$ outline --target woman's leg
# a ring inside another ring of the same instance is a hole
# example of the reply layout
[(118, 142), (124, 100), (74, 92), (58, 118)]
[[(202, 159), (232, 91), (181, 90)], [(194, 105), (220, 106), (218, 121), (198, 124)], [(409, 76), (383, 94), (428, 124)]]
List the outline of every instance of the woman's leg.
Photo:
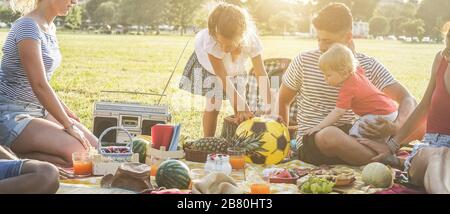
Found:
[(65, 167), (69, 164), (62, 158), (57, 156), (45, 154), (46, 153), (28, 153), (26, 154), (18, 154), (18, 157), (22, 159), (41, 160), (45, 160), (58, 166)]
[(221, 109), (222, 101), (218, 99), (214, 98), (206, 98), (206, 105), (205, 110), (203, 116), (203, 125), (204, 137), (214, 137), (215, 135), (217, 123), (217, 119)]
[(450, 194), (450, 149), (445, 147), (439, 148), (435, 155), (431, 156), (428, 161), (428, 166), (424, 176), (424, 184), (425, 188), (428, 193), (437, 194)]
[(444, 147), (440, 148), (425, 148), (419, 151), (417, 155), (412, 160), (410, 169), (408, 173), (412, 183), (419, 186), (424, 186), (428, 193), (450, 193), (450, 155), (449, 148)]
[[(87, 129), (84, 125), (78, 122), (75, 123), (76, 127), (82, 131), (87, 139), (93, 147), (97, 148), (98, 138), (94, 136), (92, 132)], [(50, 114), (48, 114), (48, 115), (45, 119), (57, 124), (61, 126), (61, 129), (63, 126)]]
[(435, 151), (436, 152), (434, 148), (424, 148), (419, 151), (414, 157), (411, 161), (411, 165), (407, 173), (408, 173), (410, 180), (410, 182), (416, 185), (420, 186), (424, 186), (424, 182), (423, 182), (426, 171), (427, 170), (430, 157), (434, 155)]
[(0, 181), (0, 193), (7, 194), (53, 194), (58, 190), (59, 186), (59, 180), (58, 182), (59, 174), (57, 168), (51, 164), (34, 160), (30, 160), (23, 163), (21, 172), (19, 176), (14, 177), (3, 180)]
[[(64, 160), (64, 166), (72, 166), (72, 153), (85, 151), (85, 150), (81, 143), (63, 130), (61, 126), (47, 120), (41, 119), (33, 119), (13, 143), (11, 149), (13, 152), (24, 155), (40, 153), (41, 154), (45, 154), (38, 157), (42, 161), (46, 161), (50, 162), (55, 161), (55, 158), (50, 156), (54, 156), (60, 160)], [(58, 164), (61, 165), (60, 161), (54, 164)]]

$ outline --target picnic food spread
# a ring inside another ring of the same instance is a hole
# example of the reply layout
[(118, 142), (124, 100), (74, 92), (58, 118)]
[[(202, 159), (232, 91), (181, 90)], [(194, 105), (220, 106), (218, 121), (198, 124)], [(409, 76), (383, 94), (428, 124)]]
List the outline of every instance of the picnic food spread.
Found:
[[(153, 185), (147, 192), (154, 194), (191, 193), (191, 189), (195, 189), (194, 193), (211, 193), (215, 192), (236, 193), (236, 192), (257, 194), (278, 193), (303, 194), (352, 193), (375, 193), (391, 186), (393, 179), (391, 169), (380, 163), (370, 164), (363, 169), (344, 166), (313, 166), (297, 160), (289, 160), (284, 151), (285, 149), (289, 150), (289, 144), (285, 145), (281, 139), (289, 140), (289, 135), (284, 126), (274, 120), (258, 118), (254, 118), (243, 123), (238, 127), (235, 136), (229, 139), (221, 138), (204, 138), (193, 141), (187, 141), (179, 145), (179, 149), (200, 151), (206, 153), (205, 159), (198, 159), (194, 162), (181, 158), (169, 159), (163, 160), (157, 164), (145, 165), (148, 171), (143, 179), (150, 179)], [(133, 139), (132, 147), (124, 146), (113, 146), (101, 147), (99, 152), (102, 156), (121, 155), (133, 153), (145, 154), (147, 161), (152, 154), (147, 152), (152, 149), (152, 143), (142, 139)], [(232, 158), (242, 158), (242, 162), (237, 166), (235, 161), (232, 167)], [(159, 157), (167, 157), (163, 155), (172, 151), (157, 150), (161, 153)], [(130, 190), (136, 187), (126, 187), (125, 183), (121, 188)], [(104, 181), (108, 181), (107, 176), (112, 180), (112, 175), (106, 175)], [(129, 159), (123, 163), (130, 163)], [(202, 169), (202, 173), (197, 172)]]

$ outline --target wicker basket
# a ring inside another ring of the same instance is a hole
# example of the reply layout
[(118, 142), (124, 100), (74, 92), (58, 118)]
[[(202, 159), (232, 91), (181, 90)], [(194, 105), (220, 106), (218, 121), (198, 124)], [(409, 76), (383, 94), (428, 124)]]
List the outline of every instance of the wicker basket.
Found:
[(202, 163), (206, 163), (208, 152), (196, 150), (186, 148), (184, 149), (185, 153), (185, 160), (188, 161)]
[(236, 131), (237, 127), (238, 129), (239, 124), (236, 124), (235, 121), (234, 115), (230, 115), (232, 116), (225, 117), (223, 123), (221, 135), (221, 137), (227, 139), (231, 138), (235, 135)]

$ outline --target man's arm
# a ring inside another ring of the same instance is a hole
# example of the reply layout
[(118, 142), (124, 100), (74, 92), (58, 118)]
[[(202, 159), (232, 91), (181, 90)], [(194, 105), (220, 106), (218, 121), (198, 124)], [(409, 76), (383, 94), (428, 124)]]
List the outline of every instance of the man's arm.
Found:
[(416, 107), (417, 105), (417, 101), (404, 86), (399, 83), (394, 83), (394, 84), (387, 86), (383, 91), (384, 93), (394, 100), (399, 104), (399, 114), (397, 118), (394, 123), (395, 125), (396, 131), (402, 127), (410, 116)]
[(283, 83), (282, 83), (279, 94), (278, 99), (278, 109), (279, 113), (278, 113), (281, 118), (286, 124), (287, 125), (289, 125), (289, 114), (290, 106), (297, 94), (297, 91), (294, 90), (288, 87)]
[(301, 54), (292, 60), (282, 78), (282, 82), (279, 93), (278, 98), (278, 114), (283, 121), (288, 127), (290, 123), (289, 118), (289, 114), (290, 106), (294, 99), (297, 95), (303, 83), (302, 77), (303, 69), (301, 59)]
[(416, 107), (417, 103), (415, 99), (409, 92), (402, 84), (395, 80), (390, 71), (382, 64), (375, 59), (372, 59), (371, 67), (366, 69), (371, 73), (372, 79), (369, 80), (384, 93), (399, 104), (398, 112), (399, 112), (397, 119), (393, 122), (383, 119), (379, 118), (375, 123), (370, 124), (364, 123), (366, 122), (361, 123), (362, 133), (363, 136), (369, 138), (378, 138), (390, 136), (394, 135), (404, 124)]
[(398, 112), (399, 112), (397, 119), (393, 122), (378, 117), (375, 123), (367, 123), (363, 122), (360, 126), (363, 130), (362, 135), (367, 138), (377, 138), (391, 136), (396, 134), (410, 116), (416, 107), (417, 103), (416, 99), (409, 93), (407, 89), (403, 87), (400, 83), (395, 83), (385, 87), (383, 90), (384, 93), (399, 104)]

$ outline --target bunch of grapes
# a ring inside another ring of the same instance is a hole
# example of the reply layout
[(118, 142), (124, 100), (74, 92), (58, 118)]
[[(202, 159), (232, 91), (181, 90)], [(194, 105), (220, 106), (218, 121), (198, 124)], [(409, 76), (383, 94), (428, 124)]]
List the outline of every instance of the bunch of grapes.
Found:
[(301, 186), (301, 190), (303, 193), (310, 194), (326, 194), (331, 193), (335, 183), (324, 178), (312, 177), (311, 177)]

